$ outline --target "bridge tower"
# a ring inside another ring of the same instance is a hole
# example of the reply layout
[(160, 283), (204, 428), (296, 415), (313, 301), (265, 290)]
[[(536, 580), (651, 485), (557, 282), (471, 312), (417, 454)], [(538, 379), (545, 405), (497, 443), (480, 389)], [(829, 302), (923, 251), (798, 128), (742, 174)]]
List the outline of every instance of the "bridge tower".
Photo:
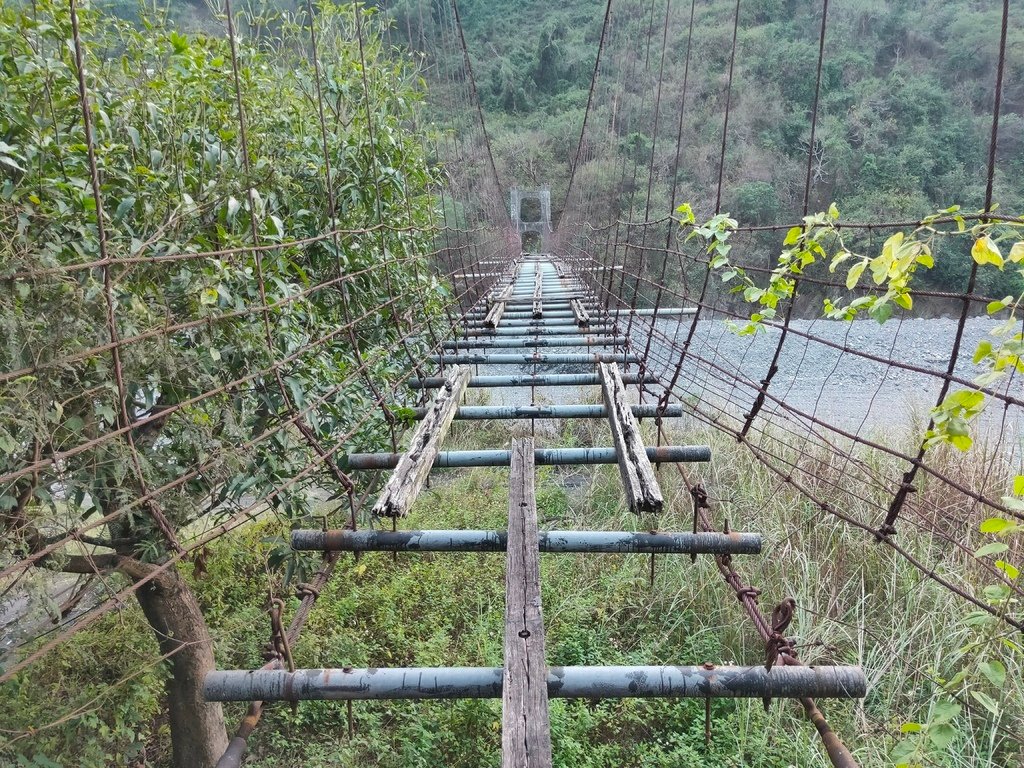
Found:
[[(550, 185), (544, 185), (535, 189), (525, 189), (514, 185), (510, 191), (510, 212), (513, 225), (519, 234), (522, 251), (547, 253), (549, 249), (550, 236), (553, 232), (551, 224), (551, 208)], [(523, 202), (533, 203), (527, 207), (524, 216)]]

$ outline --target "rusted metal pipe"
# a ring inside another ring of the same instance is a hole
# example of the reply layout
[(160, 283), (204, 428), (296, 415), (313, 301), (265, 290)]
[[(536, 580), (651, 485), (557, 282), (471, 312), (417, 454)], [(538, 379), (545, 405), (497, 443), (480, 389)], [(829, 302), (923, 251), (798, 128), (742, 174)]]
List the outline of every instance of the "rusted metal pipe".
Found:
[[(456, 420), (550, 419), (567, 418), (607, 418), (607, 411), (604, 405), (554, 405), (550, 406), (461, 406), (456, 413)], [(639, 418), (670, 417), (680, 417), (684, 411), (681, 404), (667, 404), (660, 412), (657, 404), (630, 405), (633, 414)], [(419, 419), (423, 418), (426, 408), (412, 408), (414, 418)]]
[[(617, 463), (616, 450), (610, 447), (591, 448), (535, 449), (535, 465), (576, 465)], [(433, 468), (449, 468), (491, 466), (510, 466), (510, 451), (500, 450), (441, 451), (433, 464)], [(676, 463), (681, 462), (707, 462), (712, 458), (709, 446), (661, 446), (646, 448), (647, 454), (652, 462)], [(339, 462), (343, 469), (361, 470), (394, 468), (402, 454), (390, 453), (362, 453), (348, 455)]]
[(496, 338), (478, 337), (456, 341), (447, 341), (442, 344), (444, 349), (488, 348), (513, 348), (558, 347), (609, 346), (625, 346), (626, 338), (622, 336), (600, 335), (578, 335), (574, 336), (539, 338)]
[[(547, 679), (548, 696), (554, 698), (798, 698), (810, 696), (832, 698), (862, 698), (866, 693), (866, 679), (860, 667), (845, 666), (825, 667), (786, 666), (767, 671), (762, 665), (749, 667), (704, 665), (698, 666), (611, 666), (549, 667)], [(228, 670), (208, 673), (203, 687), (207, 701), (230, 701), (258, 699), (265, 701), (493, 698), (501, 697), (503, 678), (502, 667), (437, 667), (433, 668), (361, 668), (286, 670)]]
[[(600, 382), (597, 374), (541, 374), (537, 375), (488, 375), (471, 377), (468, 387), (481, 388), (486, 387), (499, 388), (534, 386), (577, 386), (598, 385)], [(417, 389), (438, 388), (444, 385), (445, 379), (441, 377), (426, 377), (420, 379), (410, 378), (407, 383), (410, 388)], [(657, 383), (657, 376), (650, 375), (626, 374), (622, 376), (623, 384)]]
[[(539, 533), (539, 551), (551, 553), (653, 553), (676, 554), (757, 554), (762, 550), (761, 534), (736, 532), (730, 533), (704, 533), (554, 530)], [(292, 532), (291, 545), (294, 550), (316, 551), (492, 552), (504, 552), (507, 544), (507, 533), (502, 530), (422, 530), (400, 531), (334, 529), (330, 530), (296, 530)]]

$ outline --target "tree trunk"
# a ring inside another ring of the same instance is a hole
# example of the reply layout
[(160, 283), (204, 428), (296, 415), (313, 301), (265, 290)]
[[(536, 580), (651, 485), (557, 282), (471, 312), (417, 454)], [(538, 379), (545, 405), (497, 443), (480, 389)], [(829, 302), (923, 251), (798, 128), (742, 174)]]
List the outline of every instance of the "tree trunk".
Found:
[[(172, 674), (166, 686), (173, 754), (173, 767), (178, 768), (213, 768), (229, 744), (221, 704), (205, 702), (202, 693), (205, 674), (215, 668), (212, 642), (196, 597), (174, 566), (139, 589), (136, 594), (141, 607), (158, 640), (161, 654), (169, 655)], [(143, 564), (122, 561), (120, 569), (133, 578), (140, 577), (131, 566)]]

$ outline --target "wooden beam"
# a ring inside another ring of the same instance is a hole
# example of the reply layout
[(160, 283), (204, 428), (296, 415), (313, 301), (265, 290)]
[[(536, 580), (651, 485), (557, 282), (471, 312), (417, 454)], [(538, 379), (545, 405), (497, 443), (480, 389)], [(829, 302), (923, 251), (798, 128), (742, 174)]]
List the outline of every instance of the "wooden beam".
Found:
[(663, 507), (663, 497), (641, 436), (638, 423), (626, 399), (626, 391), (617, 363), (598, 363), (598, 370), (605, 404), (617, 454), (617, 460), (629, 508), (636, 514), (647, 512), (659, 514)]
[(570, 299), (570, 304), (575, 316), (578, 327), (584, 327), (588, 326), (590, 322), (590, 316), (588, 311), (583, 306), (579, 299)]
[(542, 296), (542, 272), (538, 263), (534, 268), (534, 276), (535, 274), (534, 286), (532, 316), (535, 319), (541, 319), (543, 315)]
[(406, 516), (413, 503), (424, 485), (444, 439), (457, 411), (460, 402), (469, 382), (471, 371), (470, 366), (456, 366), (451, 369), (444, 383), (439, 389), (424, 418), (415, 431), (407, 451), (403, 454), (372, 509), (373, 516), (397, 518)]
[(513, 290), (513, 284), (509, 285), (498, 298), (491, 301), (491, 306), (487, 314), (484, 319), (484, 325), (488, 328), (493, 329), (497, 327), (504, 312)]
[(534, 487), (534, 442), (531, 437), (512, 441), (506, 569), (506, 595), (503, 692), (502, 768), (551, 768), (552, 762), (545, 651), (545, 637), (541, 605), (537, 514)]

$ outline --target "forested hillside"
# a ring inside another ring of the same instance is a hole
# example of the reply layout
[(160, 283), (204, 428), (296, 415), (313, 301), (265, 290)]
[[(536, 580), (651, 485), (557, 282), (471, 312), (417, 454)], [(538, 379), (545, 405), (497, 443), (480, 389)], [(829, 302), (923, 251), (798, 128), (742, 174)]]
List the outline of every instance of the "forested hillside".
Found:
[[(913, 219), (955, 203), (971, 210), (982, 206), (1000, 12), (998, 4), (981, 0), (848, 0), (830, 5), (814, 156), (812, 208), (824, 209), (834, 200), (851, 220)], [(598, 100), (591, 120), (609, 125), (615, 138), (609, 146), (589, 148), (602, 163), (587, 177), (603, 190), (610, 210), (629, 211), (629, 190), (619, 187), (619, 163), (645, 163), (653, 140), (660, 185), (659, 216), (682, 199), (704, 204), (716, 181), (735, 3), (730, 0), (694, 2), (690, 67), (686, 72), (691, 2), (670, 0), (662, 99), (667, 115), (655, 138), (649, 115), (658, 73), (657, 47), (667, 5), (663, 2), (614, 3), (609, 36), (633, 41), (631, 57), (612, 56), (601, 63), (604, 74), (622, 85), (618, 98)], [(462, 0), (459, 8), (500, 175), (507, 184), (552, 184), (556, 220), (560, 211), (584, 115), (606, 5), (603, 0), (567, 0), (563, 2)], [(822, 9), (821, 0), (761, 0), (741, 3), (725, 179), (725, 209), (748, 225), (788, 221), (799, 211), (808, 145)], [(995, 198), (1006, 212), (1024, 210), (1024, 32), (1011, 26), (999, 138)], [(379, 0), (369, 3), (392, 17), (391, 42), (422, 49), (422, 34), (440, 18), (433, 0)], [(667, 190), (685, 74), (687, 83), (677, 201), (668, 201)], [(176, 0), (170, 11), (184, 25), (202, 25), (209, 16), (205, 5)], [(251, 5), (271, 10), (292, 8), (293, 0), (266, 0)], [(130, 13), (131, 4), (118, 0), (120, 12)], [(437, 106), (444, 97), (437, 91), (430, 100)]]
[[(996, 3), (928, 0), (849, 0), (830, 7), (815, 158), (815, 204), (820, 209), (837, 200), (853, 219), (914, 217), (957, 201), (966, 207), (980, 207), (991, 110), (999, 11)], [(490, 119), (501, 171), (524, 184), (550, 181), (563, 192), (586, 102), (604, 10), (601, 0), (505, 3), (463, 0), (461, 6), (483, 103)], [(813, 99), (822, 3), (811, 0), (768, 0), (741, 3), (727, 170), (727, 209), (749, 224), (787, 220), (798, 210), (809, 131), (808, 118)], [(722, 0), (696, 3), (684, 133), (684, 159), (679, 168), (683, 199), (700, 200), (711, 186), (722, 121), (734, 2)], [(665, 5), (653, 2), (650, 15), (613, 18), (611, 34), (635, 40), (635, 61), (607, 61), (608, 71), (625, 85), (621, 106), (603, 105), (596, 118), (615, 123), (619, 155), (641, 155), (651, 147), (650, 126), (638, 120), (640, 99), (651, 99), (658, 61), (645, 62), (652, 37), (657, 42)], [(1011, 30), (999, 149), (997, 198), (1005, 209), (1020, 210), (1024, 200), (1024, 32)], [(681, 99), (690, 3), (672, 2), (663, 104), (672, 113)], [(661, 137), (661, 165), (668, 166), (670, 127)]]

